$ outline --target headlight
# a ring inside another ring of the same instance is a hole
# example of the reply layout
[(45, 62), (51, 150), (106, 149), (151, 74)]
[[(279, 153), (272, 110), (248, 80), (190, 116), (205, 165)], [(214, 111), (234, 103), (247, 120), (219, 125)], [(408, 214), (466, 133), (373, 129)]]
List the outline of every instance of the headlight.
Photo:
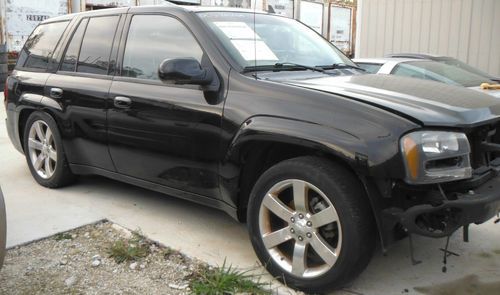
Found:
[(472, 177), (472, 169), (470, 161), (470, 155), (471, 151), (468, 139), (465, 134), (452, 132), (430, 131), (419, 131), (408, 134), (401, 139), (401, 149), (403, 154), (406, 170), (406, 182), (413, 184), (423, 184), (447, 182), (456, 180), (465, 179)]

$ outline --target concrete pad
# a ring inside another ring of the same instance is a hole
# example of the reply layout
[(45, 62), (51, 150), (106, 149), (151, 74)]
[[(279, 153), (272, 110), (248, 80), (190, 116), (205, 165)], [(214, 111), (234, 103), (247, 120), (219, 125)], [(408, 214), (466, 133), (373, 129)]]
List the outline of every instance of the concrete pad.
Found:
[[(224, 260), (236, 266), (244, 268), (254, 268), (257, 264), (257, 259), (253, 251), (244, 225), (238, 223), (222, 212), (146, 190), (100, 177), (81, 177), (78, 183), (66, 188), (54, 190), (44, 188), (36, 184), (29, 172), (24, 156), (15, 151), (7, 137), (4, 124), (5, 110), (0, 106), (0, 183), (6, 200), (8, 231), (7, 244), (12, 246), (27, 242), (105, 218), (133, 230), (140, 229), (145, 235), (166, 245), (212, 264), (222, 264)], [(490, 221), (481, 226), (471, 226), (471, 242), (466, 244), (461, 242), (461, 234), (457, 233), (451, 240), (450, 249), (462, 256), (449, 258), (447, 273), (441, 273), (442, 254), (438, 249), (444, 246), (445, 241), (422, 238), (415, 238), (416, 256), (424, 262), (414, 267), (410, 263), (407, 239), (395, 244), (386, 257), (377, 252), (367, 270), (350, 286), (344, 290), (331, 294), (416, 294), (414, 287), (429, 286), (463, 278), (470, 274), (476, 274), (483, 281), (489, 282), (498, 281), (500, 277), (500, 225), (495, 225)]]

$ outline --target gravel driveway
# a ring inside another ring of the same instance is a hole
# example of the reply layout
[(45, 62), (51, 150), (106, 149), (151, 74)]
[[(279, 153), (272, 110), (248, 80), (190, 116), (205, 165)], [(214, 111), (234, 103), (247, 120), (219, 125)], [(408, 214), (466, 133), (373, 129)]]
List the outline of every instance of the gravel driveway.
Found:
[(140, 259), (136, 262), (125, 262), (118, 265), (114, 259), (109, 257), (109, 247), (115, 241), (128, 238), (129, 233), (108, 222), (102, 222), (77, 229), (23, 246), (13, 248), (7, 252), (4, 267), (0, 273), (0, 294), (186, 294), (190, 292), (188, 285), (189, 279), (195, 271), (203, 265), (178, 253), (157, 245), (153, 243), (149, 245), (150, 253), (147, 257)]

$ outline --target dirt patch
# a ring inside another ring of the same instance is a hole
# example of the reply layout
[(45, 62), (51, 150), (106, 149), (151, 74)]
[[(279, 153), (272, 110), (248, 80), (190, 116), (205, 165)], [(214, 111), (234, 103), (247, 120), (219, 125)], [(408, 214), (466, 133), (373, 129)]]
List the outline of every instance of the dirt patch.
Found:
[(120, 229), (108, 222), (104, 222), (87, 226), (7, 251), (4, 267), (0, 273), (0, 294), (190, 294), (189, 279), (200, 267), (207, 267), (200, 262), (184, 256), (177, 252), (148, 241), (148, 255), (137, 259), (127, 261), (118, 264), (110, 255), (110, 246), (117, 241), (130, 238), (130, 234)]
[(491, 258), (493, 255), (490, 253), (486, 252), (482, 252), (478, 254), (479, 257), (484, 258)]
[(437, 285), (424, 287), (415, 287), (414, 289), (418, 292), (425, 294), (432, 295), (498, 295), (500, 288), (500, 281), (494, 282), (483, 282), (479, 280), (478, 276), (474, 275), (470, 275), (461, 279)]

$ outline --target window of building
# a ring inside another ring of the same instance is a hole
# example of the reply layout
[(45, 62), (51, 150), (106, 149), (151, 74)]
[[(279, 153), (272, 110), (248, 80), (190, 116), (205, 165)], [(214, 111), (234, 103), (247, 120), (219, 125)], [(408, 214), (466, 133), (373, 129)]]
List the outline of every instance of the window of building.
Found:
[(61, 68), (62, 71), (71, 71), (71, 72), (75, 71), (78, 59), (81, 44), (84, 33), (88, 23), (88, 19), (83, 19), (79, 25), (72, 38), (66, 51)]
[(83, 39), (78, 60), (77, 72), (89, 73), (106, 75), (108, 71), (110, 55), (119, 17), (117, 16), (108, 16), (104, 17), (95, 17), (90, 19)]
[(63, 22), (56, 22), (39, 25), (33, 32), (27, 40), (19, 58), (18, 65), (22, 67), (34, 69), (47, 69), (49, 64), (51, 61), (54, 51), (61, 37), (69, 22), (65, 21)]
[(300, 14), (299, 19), (305, 24), (320, 34), (322, 34), (323, 30), (323, 12), (324, 4), (315, 2), (301, 1), (300, 4)]
[(171, 17), (156, 15), (135, 15), (132, 20), (128, 34), (127, 43), (125, 49), (123, 64), (122, 76), (134, 77), (136, 78), (158, 80), (158, 70), (159, 66), (163, 60), (168, 59), (186, 57), (191, 57), (196, 59), (201, 62), (203, 51), (193, 36), (181, 22)]

